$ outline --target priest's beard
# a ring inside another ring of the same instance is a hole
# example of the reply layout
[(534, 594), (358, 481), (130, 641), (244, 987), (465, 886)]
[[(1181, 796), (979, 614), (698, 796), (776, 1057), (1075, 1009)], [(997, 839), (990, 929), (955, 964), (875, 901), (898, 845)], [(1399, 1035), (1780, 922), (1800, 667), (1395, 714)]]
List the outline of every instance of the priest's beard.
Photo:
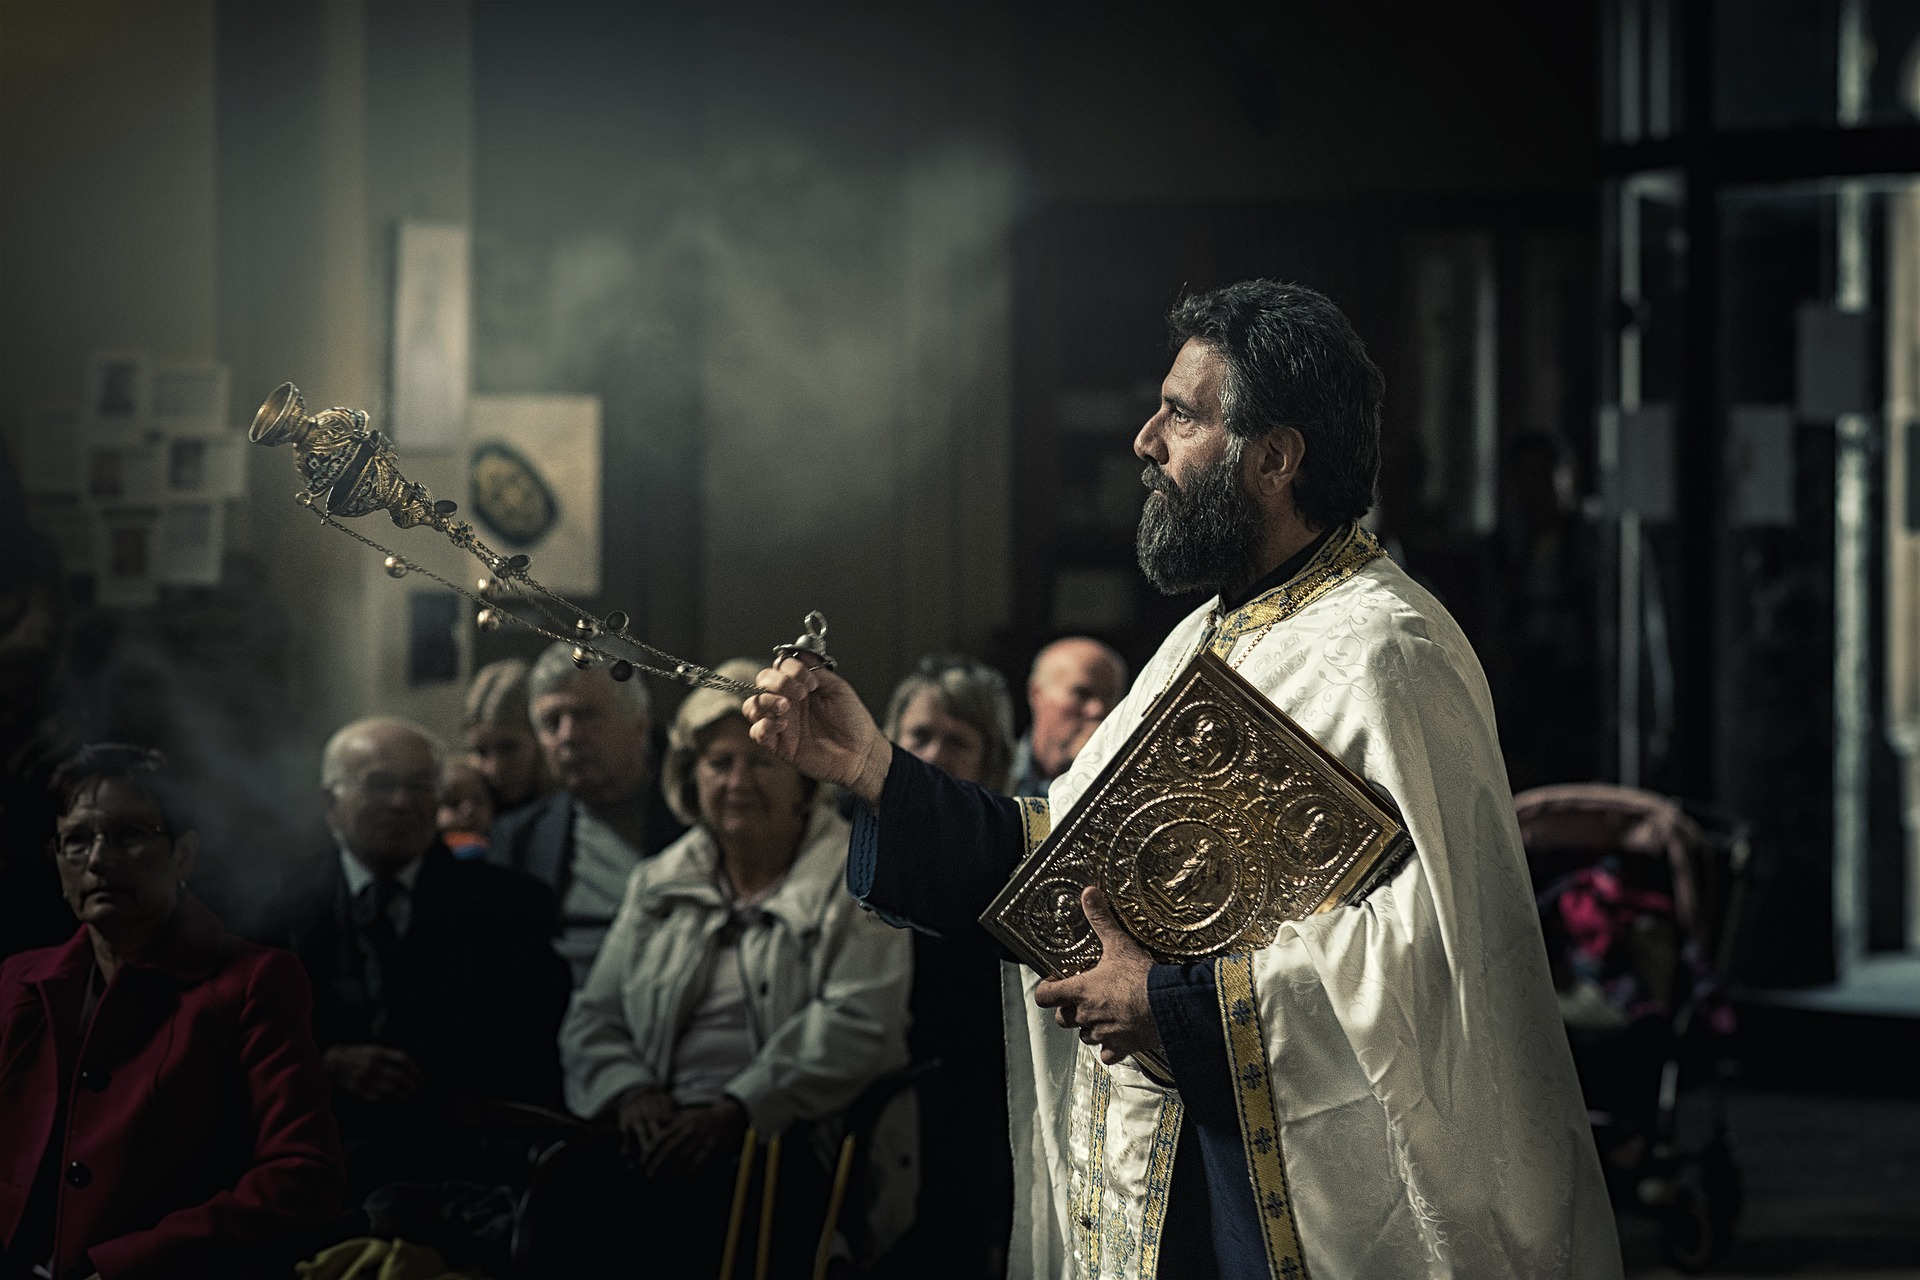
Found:
[(1250, 583), (1264, 537), (1262, 512), (1239, 478), (1242, 443), (1236, 436), (1218, 461), (1189, 479), (1183, 491), (1156, 463), (1148, 463), (1141, 480), (1151, 491), (1144, 505), (1135, 541), (1140, 568), (1151, 584), (1163, 594), (1174, 595), (1198, 590), (1232, 592)]

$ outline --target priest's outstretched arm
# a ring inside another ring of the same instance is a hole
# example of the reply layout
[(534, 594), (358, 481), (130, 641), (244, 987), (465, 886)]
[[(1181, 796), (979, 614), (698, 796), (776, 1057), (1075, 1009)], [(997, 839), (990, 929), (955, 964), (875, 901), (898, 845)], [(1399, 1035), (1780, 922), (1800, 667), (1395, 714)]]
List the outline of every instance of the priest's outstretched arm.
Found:
[[(1009, 798), (952, 777), (890, 744), (847, 683), (824, 669), (791, 657), (758, 676), (761, 692), (744, 705), (755, 739), (814, 778), (848, 787), (862, 803), (856, 812), (847, 870), (849, 891), (890, 923), (1007, 954), (977, 922), (1030, 848), (1027, 807), (1041, 802)], [(1210, 965), (1157, 965), (1113, 919), (1097, 889), (1090, 889), (1083, 905), (1103, 940), (1103, 962), (1084, 975), (1040, 984), (1035, 1000), (1065, 1026), (1076, 1026), (1110, 1063), (1141, 1049), (1161, 1049), (1195, 1064), (1213, 1059), (1218, 1050), (1209, 1044), (1196, 1058), (1185, 1050), (1183, 1030), (1206, 1021), (1193, 1013), (1216, 1002)]]

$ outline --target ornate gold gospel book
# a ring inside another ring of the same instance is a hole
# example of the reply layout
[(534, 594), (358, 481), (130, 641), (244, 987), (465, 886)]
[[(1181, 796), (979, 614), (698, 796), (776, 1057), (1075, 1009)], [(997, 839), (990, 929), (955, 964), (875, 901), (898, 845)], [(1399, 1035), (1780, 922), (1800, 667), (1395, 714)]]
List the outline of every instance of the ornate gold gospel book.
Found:
[(1204, 648), (1157, 699), (1129, 739), (1107, 764), (1065, 823), (1058, 825), (1020, 866), (980, 921), (1018, 957), (1045, 976), (1061, 977), (1089, 969), (1099, 960), (1100, 946), (1079, 904), (1084, 887), (1100, 885), (1127, 930), (1160, 962), (1181, 962), (1266, 945), (1282, 924), (1358, 899), (1386, 877), (1412, 848), (1399, 815), (1385, 800), (1212, 652)]

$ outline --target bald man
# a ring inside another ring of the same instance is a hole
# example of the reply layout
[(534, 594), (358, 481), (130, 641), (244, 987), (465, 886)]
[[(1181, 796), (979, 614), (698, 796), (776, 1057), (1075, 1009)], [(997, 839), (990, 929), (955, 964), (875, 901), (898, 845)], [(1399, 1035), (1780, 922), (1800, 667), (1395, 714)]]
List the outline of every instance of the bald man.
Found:
[(555, 905), (548, 887), (516, 871), (454, 859), (439, 839), (435, 819), (442, 749), (427, 731), (406, 721), (381, 717), (352, 722), (334, 735), (322, 752), (321, 799), (331, 838), (323, 853), (295, 869), (290, 890), (274, 911), (269, 940), (294, 951), (307, 967), (314, 994), (314, 1028), (333, 1087), (354, 1194), (393, 1180), (431, 1181), (458, 1171), (458, 1137), (442, 1130), (439, 1103), (456, 1098), (500, 1098), (549, 1103), (558, 1095), (557, 1029), (570, 985), (566, 968), (550, 947)]
[(1110, 647), (1088, 636), (1062, 638), (1044, 647), (1033, 660), (1027, 690), (1033, 724), (1019, 745), (1015, 760), (1013, 795), (1044, 798), (1053, 779), (1066, 771), (1104, 717), (1128, 690), (1128, 664)]

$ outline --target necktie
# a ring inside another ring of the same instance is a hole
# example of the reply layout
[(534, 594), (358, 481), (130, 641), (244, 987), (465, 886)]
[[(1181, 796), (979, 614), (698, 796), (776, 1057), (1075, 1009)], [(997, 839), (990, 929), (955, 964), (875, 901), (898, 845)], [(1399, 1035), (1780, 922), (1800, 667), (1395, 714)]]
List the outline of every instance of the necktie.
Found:
[(363, 979), (368, 1000), (374, 1011), (375, 1026), (384, 1021), (386, 967), (400, 936), (393, 921), (394, 905), (405, 893), (405, 888), (392, 878), (378, 877), (360, 890), (354, 901), (353, 918), (362, 961)]

